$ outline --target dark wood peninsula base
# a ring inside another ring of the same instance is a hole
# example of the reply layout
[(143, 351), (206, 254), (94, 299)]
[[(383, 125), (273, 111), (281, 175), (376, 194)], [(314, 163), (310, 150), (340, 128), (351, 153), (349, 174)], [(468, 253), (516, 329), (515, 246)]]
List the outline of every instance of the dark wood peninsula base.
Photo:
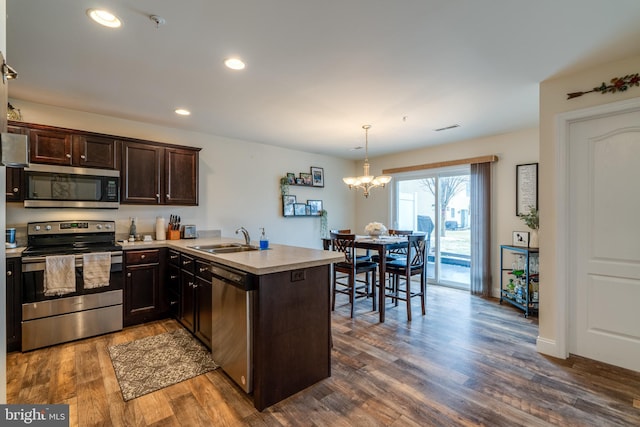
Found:
[(258, 276), (258, 282), (254, 318), (254, 373), (254, 406), (260, 411), (306, 388), (331, 375), (330, 303), (329, 298), (330, 265), (312, 267), (274, 273)]

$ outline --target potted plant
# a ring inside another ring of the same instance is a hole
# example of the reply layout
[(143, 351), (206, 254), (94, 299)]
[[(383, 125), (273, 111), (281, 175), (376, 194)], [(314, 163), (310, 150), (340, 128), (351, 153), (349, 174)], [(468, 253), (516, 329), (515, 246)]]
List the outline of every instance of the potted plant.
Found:
[(532, 247), (539, 247), (538, 233), (539, 225), (539, 214), (538, 210), (531, 205), (528, 212), (519, 216), (527, 226), (532, 230), (530, 235), (529, 246)]

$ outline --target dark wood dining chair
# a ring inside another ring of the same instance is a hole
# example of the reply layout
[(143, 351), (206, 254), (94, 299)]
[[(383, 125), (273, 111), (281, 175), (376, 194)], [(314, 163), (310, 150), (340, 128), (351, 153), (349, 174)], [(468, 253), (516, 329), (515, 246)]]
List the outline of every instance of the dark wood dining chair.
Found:
[[(380, 292), (385, 292), (385, 299), (390, 297), (397, 307), (399, 301), (406, 301), (407, 315), (408, 321), (411, 321), (411, 299), (415, 297), (419, 297), (421, 302), (422, 315), (426, 315), (426, 296), (427, 262), (426, 258), (427, 252), (426, 236), (424, 233), (407, 235), (406, 256), (404, 259), (399, 259), (387, 263), (386, 268), (386, 272), (389, 278), (389, 286), (381, 286)], [(411, 278), (416, 275), (420, 275), (420, 281), (419, 289), (412, 289)]]
[[(386, 256), (386, 263), (394, 261), (398, 259), (404, 259), (406, 256), (406, 246), (401, 248), (394, 248), (387, 251)], [(407, 236), (413, 234), (413, 230), (404, 230), (388, 229), (388, 236)], [(380, 260), (378, 255), (371, 256), (371, 260), (378, 263)]]
[[(345, 257), (344, 261), (333, 264), (332, 290), (332, 311), (335, 311), (336, 294), (348, 294), (351, 307), (350, 316), (354, 318), (354, 310), (356, 298), (368, 297), (371, 296), (373, 301), (372, 304), (374, 312), (376, 309), (376, 287), (377, 265), (375, 262), (364, 260), (358, 260), (356, 257), (355, 234), (351, 234), (331, 233), (331, 244), (332, 250), (344, 253)], [(357, 278), (364, 273), (364, 279)]]
[[(370, 255), (369, 250), (366, 250), (366, 253), (362, 253), (356, 254), (356, 259), (359, 261), (368, 261), (372, 260)], [(331, 232), (329, 233), (342, 234), (352, 234), (350, 229), (334, 229), (329, 231)], [(327, 249), (326, 246), (325, 249)]]

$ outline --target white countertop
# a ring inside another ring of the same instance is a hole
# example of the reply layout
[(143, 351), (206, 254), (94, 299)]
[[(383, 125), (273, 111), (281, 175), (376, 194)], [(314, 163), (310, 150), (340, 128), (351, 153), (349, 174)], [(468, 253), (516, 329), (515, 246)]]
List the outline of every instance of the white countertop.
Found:
[(275, 244), (270, 244), (269, 250), (260, 250), (221, 254), (212, 254), (194, 249), (190, 247), (223, 243), (244, 243), (243, 240), (224, 238), (201, 238), (197, 239), (189, 239), (126, 243), (122, 244), (123, 250), (169, 247), (206, 260), (215, 262), (257, 275), (261, 275), (284, 271), (319, 266), (341, 261), (344, 259), (344, 254), (337, 252)]

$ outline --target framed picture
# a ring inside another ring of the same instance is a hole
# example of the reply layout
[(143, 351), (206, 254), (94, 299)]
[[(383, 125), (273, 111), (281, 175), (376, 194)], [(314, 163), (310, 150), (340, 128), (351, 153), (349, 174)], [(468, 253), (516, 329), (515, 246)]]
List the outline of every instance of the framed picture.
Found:
[(516, 166), (516, 215), (518, 216), (529, 213), (532, 208), (538, 209), (538, 163), (532, 163), (530, 164), (522, 164)]
[(306, 214), (306, 209), (307, 205), (303, 203), (294, 203), (293, 205), (294, 211), (294, 215), (299, 216), (305, 216)]
[(304, 185), (304, 181), (303, 178), (296, 178), (296, 180), (295, 180), (297, 185)]
[(287, 178), (289, 184), (296, 184), (296, 180), (295, 175), (294, 173), (288, 173), (286, 174)]
[(312, 178), (311, 173), (302, 173), (301, 171), (300, 176), (300, 177), (303, 181), (303, 185), (307, 185), (311, 186), (312, 184)]
[(307, 200), (307, 205), (308, 205), (310, 209), (309, 215), (320, 215), (320, 211), (323, 209), (322, 206), (322, 200)]
[(513, 246), (526, 247), (530, 246), (529, 245), (529, 238), (530, 232), (514, 231), (513, 234)]
[(324, 187), (324, 173), (323, 168), (317, 167), (311, 167), (312, 183), (313, 187)]
[(295, 204), (297, 200), (295, 195), (284, 195), (282, 196), (283, 202), (283, 215), (286, 216), (293, 216), (295, 215), (294, 210), (294, 204)]

